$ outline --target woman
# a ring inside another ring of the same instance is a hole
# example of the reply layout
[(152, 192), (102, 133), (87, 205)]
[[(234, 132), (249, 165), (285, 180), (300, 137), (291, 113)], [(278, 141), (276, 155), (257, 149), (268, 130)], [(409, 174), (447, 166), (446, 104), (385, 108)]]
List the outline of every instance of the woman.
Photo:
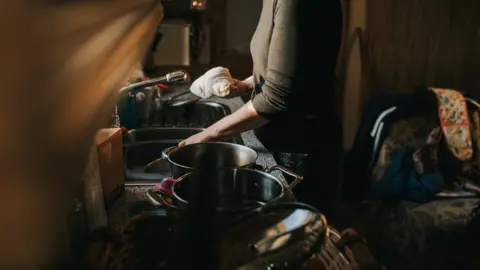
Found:
[(235, 93), (246, 94), (253, 92), (251, 100), (234, 113), (222, 119), (205, 130), (181, 142), (180, 146), (189, 144), (209, 141), (253, 129), (258, 138), (273, 155), (279, 164), (289, 167), (305, 176), (305, 181), (294, 190), (298, 200), (315, 206), (322, 211), (330, 213), (334, 209), (339, 181), (338, 172), (339, 164), (338, 159), (341, 149), (341, 128), (334, 112), (334, 71), (340, 45), (342, 24), (342, 10), (339, 0), (304, 1), (300, 0), (263, 0), (263, 6), (259, 22), (250, 47), (253, 60), (253, 76), (243, 81), (235, 80)]

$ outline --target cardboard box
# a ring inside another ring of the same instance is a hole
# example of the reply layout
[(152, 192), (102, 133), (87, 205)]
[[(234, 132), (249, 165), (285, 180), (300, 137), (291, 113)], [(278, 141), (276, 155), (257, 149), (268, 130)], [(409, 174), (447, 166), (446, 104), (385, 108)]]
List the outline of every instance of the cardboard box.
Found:
[(105, 201), (105, 205), (107, 209), (111, 207), (113, 203), (124, 190), (125, 177), (122, 144), (122, 132), (120, 128), (108, 128), (106, 129), (102, 129), (97, 132), (95, 139), (98, 151), (99, 167), (103, 194)]

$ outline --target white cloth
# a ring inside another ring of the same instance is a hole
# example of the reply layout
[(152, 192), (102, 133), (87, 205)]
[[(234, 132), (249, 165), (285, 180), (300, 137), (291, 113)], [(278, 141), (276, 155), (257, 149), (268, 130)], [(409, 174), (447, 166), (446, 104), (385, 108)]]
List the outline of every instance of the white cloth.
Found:
[(230, 94), (230, 87), (232, 86), (233, 82), (232, 78), (227, 68), (219, 67), (215, 67), (206, 72), (206, 73), (193, 82), (190, 88), (190, 91), (197, 96), (207, 99), (213, 96), (224, 97)]

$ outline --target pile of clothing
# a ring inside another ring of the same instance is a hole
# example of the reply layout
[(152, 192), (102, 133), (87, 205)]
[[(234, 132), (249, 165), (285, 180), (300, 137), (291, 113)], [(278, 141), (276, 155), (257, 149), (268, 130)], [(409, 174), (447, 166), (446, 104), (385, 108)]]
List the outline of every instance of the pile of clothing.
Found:
[(370, 226), (371, 234), (367, 236), (376, 250), (379, 260), (391, 259), (391, 263), (386, 262), (389, 269), (459, 269), (462, 255), (451, 250), (461, 250), (466, 236), (466, 220), (479, 203), (480, 177), (480, 106), (475, 100), (455, 90), (436, 88), (423, 88), (410, 93), (388, 94), (374, 98), (367, 105), (353, 146), (347, 157), (343, 193), (346, 198), (359, 202), (369, 208), (369, 214), (373, 216)]
[(398, 94), (373, 100), (367, 107), (353, 147), (347, 159), (346, 189), (361, 188), (363, 198), (396, 200), (401, 199), (419, 203), (425, 203), (440, 197), (475, 197), (480, 190), (480, 108), (478, 103), (457, 91), (449, 89), (429, 88), (428, 90), (405, 94)]

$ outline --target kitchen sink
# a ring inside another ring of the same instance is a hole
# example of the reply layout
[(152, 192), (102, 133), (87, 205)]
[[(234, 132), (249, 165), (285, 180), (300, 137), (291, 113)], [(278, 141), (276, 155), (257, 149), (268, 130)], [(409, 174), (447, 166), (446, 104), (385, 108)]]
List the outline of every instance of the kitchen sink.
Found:
[[(162, 150), (169, 147), (178, 145), (180, 141), (204, 130), (203, 128), (182, 128), (166, 127), (164, 128), (156, 127), (154, 128), (143, 128), (129, 131), (123, 138), (124, 146), (124, 156), (126, 176), (126, 181), (134, 181), (140, 184), (138, 181), (147, 181), (147, 183), (158, 182), (169, 175), (166, 173), (161, 175), (157, 174), (145, 173), (145, 169), (148, 164), (162, 157)], [(240, 136), (234, 136), (225, 138), (219, 141), (241, 144), (244, 144)]]
[(188, 128), (166, 127), (150, 127), (148, 128), (143, 128), (131, 130), (125, 135), (123, 137), (123, 145), (126, 146), (133, 144), (152, 141), (161, 141), (167, 143), (174, 144), (178, 144), (182, 140), (200, 132), (204, 130), (204, 128)]
[(149, 126), (160, 127), (182, 127), (205, 128), (211, 125), (227, 115), (231, 114), (231, 111), (229, 107), (215, 102), (207, 101), (201, 101), (183, 106), (178, 106), (174, 107), (166, 106), (154, 111), (151, 116)]
[[(151, 127), (149, 128), (143, 128), (131, 130), (125, 135), (123, 137), (123, 145), (128, 146), (134, 144), (145, 142), (156, 141), (160, 141), (174, 145), (187, 138), (206, 129), (203, 128), (191, 128), (169, 127)], [(221, 139), (220, 141), (234, 143), (239, 144), (243, 144), (242, 138), (239, 134), (238, 136), (233, 136)]]
[(124, 157), (126, 177), (126, 181), (139, 181), (158, 182), (162, 179), (169, 176), (168, 170), (163, 174), (156, 174), (146, 173), (145, 169), (148, 164), (162, 157), (162, 153), (161, 155), (162, 150), (173, 145), (171, 143), (167, 143), (160, 141), (150, 141), (148, 142), (144, 142), (133, 144), (124, 149)]
[[(187, 106), (173, 107), (165, 107), (154, 113), (150, 125), (147, 127), (131, 130), (127, 134), (123, 136), (124, 156), (126, 177), (126, 186), (139, 185), (152, 185), (159, 182), (169, 175), (168, 170), (164, 173), (146, 173), (145, 169), (147, 165), (161, 157), (163, 149), (178, 145), (179, 142), (193, 135), (202, 131), (207, 127), (232, 112), (227, 106), (213, 102), (198, 102)], [(220, 141), (240, 144), (244, 144), (240, 135), (230, 137), (224, 138)]]

